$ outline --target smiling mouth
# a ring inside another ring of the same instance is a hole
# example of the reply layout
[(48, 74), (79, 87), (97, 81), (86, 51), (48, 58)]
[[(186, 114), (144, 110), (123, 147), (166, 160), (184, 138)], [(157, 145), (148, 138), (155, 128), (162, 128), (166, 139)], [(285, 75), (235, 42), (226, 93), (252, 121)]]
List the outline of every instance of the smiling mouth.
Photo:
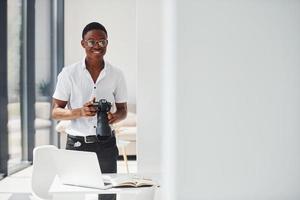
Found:
[(100, 54), (102, 52), (98, 51), (93, 51), (92, 53), (96, 54)]

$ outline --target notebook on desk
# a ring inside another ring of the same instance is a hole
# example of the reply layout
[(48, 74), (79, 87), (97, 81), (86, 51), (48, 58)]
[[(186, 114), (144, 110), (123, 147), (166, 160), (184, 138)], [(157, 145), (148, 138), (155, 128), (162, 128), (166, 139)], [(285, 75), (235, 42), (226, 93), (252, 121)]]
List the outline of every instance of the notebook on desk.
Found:
[(57, 171), (57, 174), (60, 180), (63, 184), (94, 188), (103, 189), (107, 189), (112, 188), (112, 184), (106, 183), (104, 181), (98, 161), (96, 153), (92, 152), (76, 151), (61, 149), (59, 149), (54, 156), (54, 160)]

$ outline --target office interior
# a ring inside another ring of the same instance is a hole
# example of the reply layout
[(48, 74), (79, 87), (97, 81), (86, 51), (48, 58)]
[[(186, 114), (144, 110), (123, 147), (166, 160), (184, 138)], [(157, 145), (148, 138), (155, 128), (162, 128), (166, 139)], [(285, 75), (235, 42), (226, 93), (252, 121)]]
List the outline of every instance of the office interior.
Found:
[[(0, 125), (0, 170), (2, 182), (18, 173), (26, 172), (31, 166), (33, 148), (39, 143), (60, 145), (60, 135), (55, 132), (55, 122), (49, 118), (44, 122), (47, 104), (36, 102), (49, 102), (58, 72), (65, 66), (83, 58), (84, 53), (80, 47), (80, 40), (82, 28), (91, 21), (99, 21), (107, 27), (109, 34), (109, 46), (106, 59), (123, 69), (129, 88), (129, 102), (137, 113), (136, 157), (135, 170), (140, 173), (156, 173), (161, 175), (161, 198), (170, 200), (189, 199), (225, 200), (234, 199), (262, 199), (295, 200), (300, 198), (300, 144), (300, 122), (300, 56), (300, 0), (294, 0), (226, 0), (222, 1), (214, 0), (152, 0), (110, 0), (1, 0), (0, 41), (0, 76), (1, 80), (0, 95), (1, 118)], [(14, 158), (9, 139), (11, 130), (20, 130), (16, 142), (20, 155)], [(8, 194), (0, 189), (1, 196)], [(15, 123), (10, 127), (10, 119)], [(41, 122), (41, 127), (37, 126), (37, 121)], [(27, 178), (23, 184), (29, 184)]]

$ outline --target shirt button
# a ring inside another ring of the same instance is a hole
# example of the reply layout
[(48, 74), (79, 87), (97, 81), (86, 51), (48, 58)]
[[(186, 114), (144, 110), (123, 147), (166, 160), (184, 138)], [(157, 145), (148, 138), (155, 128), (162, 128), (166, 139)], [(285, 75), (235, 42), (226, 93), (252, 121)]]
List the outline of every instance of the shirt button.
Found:
[(96, 126), (93, 127), (96, 128)]
[(93, 88), (96, 89), (96, 87)]

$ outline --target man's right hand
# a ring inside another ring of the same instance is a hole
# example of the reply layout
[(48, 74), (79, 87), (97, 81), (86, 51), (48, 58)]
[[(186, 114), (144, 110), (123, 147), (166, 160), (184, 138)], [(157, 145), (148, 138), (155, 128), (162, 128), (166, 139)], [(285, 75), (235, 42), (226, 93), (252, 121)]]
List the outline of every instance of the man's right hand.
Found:
[(91, 117), (95, 116), (97, 112), (97, 108), (93, 106), (93, 103), (95, 99), (94, 97), (91, 101), (85, 103), (82, 108), (69, 109), (65, 108), (68, 102), (66, 101), (64, 101), (53, 98), (52, 113), (52, 118), (56, 120), (70, 120), (77, 119), (81, 117)]
[(94, 98), (93, 100), (86, 102), (81, 109), (81, 116), (84, 117), (92, 117), (96, 115), (97, 113), (97, 108), (93, 106)]

